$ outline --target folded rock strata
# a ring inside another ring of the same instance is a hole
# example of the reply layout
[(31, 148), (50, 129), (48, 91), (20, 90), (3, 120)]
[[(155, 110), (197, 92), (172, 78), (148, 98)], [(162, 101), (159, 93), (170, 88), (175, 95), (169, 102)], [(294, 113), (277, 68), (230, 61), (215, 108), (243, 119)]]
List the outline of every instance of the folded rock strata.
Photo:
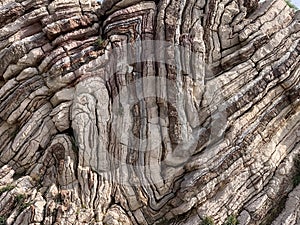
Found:
[(163, 0), (157, 1), (105, 0), (101, 3), (91, 0), (32, 0), (22, 1), (0, 0), (0, 222), (8, 224), (168, 224), (201, 224), (206, 217), (212, 217), (216, 224), (223, 224), (229, 216), (235, 215), (242, 225), (267, 224), (299, 224), (299, 171), (300, 143), (300, 14), (288, 6), (284, 0), (270, 0), (259, 2), (255, 0)]

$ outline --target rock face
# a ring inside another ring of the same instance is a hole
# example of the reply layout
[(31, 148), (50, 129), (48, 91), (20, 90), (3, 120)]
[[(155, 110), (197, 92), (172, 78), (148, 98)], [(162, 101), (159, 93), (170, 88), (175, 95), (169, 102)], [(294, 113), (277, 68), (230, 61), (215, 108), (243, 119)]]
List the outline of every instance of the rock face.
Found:
[(217, 224), (222, 224), (230, 217), (237, 217), (241, 225), (265, 224), (299, 224), (300, 218), (299, 204), (300, 148), (300, 14), (288, 6), (284, 0), (269, 0), (262, 2), (255, 0), (189, 0), (138, 1), (134, 0), (105, 0), (101, 3), (91, 0), (29, 0), (25, 1), (0, 0), (0, 224), (123, 224), (200, 224), (210, 216)]
[(298, 224), (300, 220), (300, 208), (299, 204), (300, 200), (300, 185), (296, 188), (289, 194), (288, 199), (286, 203), (286, 206), (284, 210), (280, 215), (272, 224), (290, 224), (288, 225), (294, 224)]

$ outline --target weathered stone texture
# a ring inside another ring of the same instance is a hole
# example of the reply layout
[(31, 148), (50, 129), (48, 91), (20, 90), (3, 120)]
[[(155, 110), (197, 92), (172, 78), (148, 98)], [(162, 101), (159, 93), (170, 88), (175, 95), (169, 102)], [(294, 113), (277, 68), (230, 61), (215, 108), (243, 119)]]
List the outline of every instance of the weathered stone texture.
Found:
[[(254, 225), (269, 221), (272, 225), (300, 223), (299, 186), (293, 187), (297, 174), (297, 158), (300, 154), (300, 16), (282, 0), (269, 0), (262, 2), (255, 0), (171, 0), (149, 1), (125, 0), (104, 0), (102, 4), (92, 0), (32, 0), (22, 1), (0, 0), (0, 217), (8, 224), (67, 224), (199, 224), (207, 216), (212, 217), (216, 224), (223, 224), (228, 216), (236, 215), (242, 225)], [(276, 210), (286, 197), (287, 199), (282, 211)]]

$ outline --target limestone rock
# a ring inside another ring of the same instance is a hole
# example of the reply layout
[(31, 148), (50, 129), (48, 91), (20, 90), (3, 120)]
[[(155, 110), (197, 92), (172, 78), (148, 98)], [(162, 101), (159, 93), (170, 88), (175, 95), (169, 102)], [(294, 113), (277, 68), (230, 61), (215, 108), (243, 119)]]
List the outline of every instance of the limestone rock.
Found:
[(288, 197), (287, 201), (285, 205), (285, 209), (283, 211), (278, 217), (272, 224), (273, 225), (280, 224), (284, 225), (286, 224), (293, 225), (297, 225), (295, 224), (299, 223), (300, 217), (300, 208), (299, 204), (300, 200), (300, 186), (297, 186), (288, 196)]
[(140, 1), (134, 0), (104, 0), (100, 3), (94, 0), (29, 0), (23, 1), (1, 0), (0, 5), (0, 222), (13, 225), (40, 224), (124, 224), (199, 224), (210, 216), (217, 225), (222, 225), (230, 216), (237, 217), (242, 225), (273, 224), (299, 224), (299, 181), (300, 127), (300, 26), (299, 13), (289, 7), (284, 0), (233, 0), (229, 1), (175, 0)]

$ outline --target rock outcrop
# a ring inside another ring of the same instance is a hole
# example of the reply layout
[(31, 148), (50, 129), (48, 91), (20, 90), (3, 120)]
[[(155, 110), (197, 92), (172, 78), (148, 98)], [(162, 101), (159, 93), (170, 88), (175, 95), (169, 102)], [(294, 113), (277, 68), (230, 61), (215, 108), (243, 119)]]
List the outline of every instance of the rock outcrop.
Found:
[(0, 0), (0, 224), (108, 224), (200, 224), (208, 218), (221, 225), (229, 218), (237, 217), (241, 225), (268, 224), (299, 224), (299, 201), (300, 109), (300, 14), (288, 6), (284, 0), (269, 0), (261, 2), (257, 0), (189, 0), (138, 1), (134, 0), (105, 0), (101, 3), (91, 0)]
[(292, 191), (289, 195), (287, 201), (285, 205), (285, 209), (283, 211), (280, 215), (272, 224), (278, 224), (295, 225), (299, 223), (300, 219), (300, 208), (299, 204), (300, 200), (300, 185)]

